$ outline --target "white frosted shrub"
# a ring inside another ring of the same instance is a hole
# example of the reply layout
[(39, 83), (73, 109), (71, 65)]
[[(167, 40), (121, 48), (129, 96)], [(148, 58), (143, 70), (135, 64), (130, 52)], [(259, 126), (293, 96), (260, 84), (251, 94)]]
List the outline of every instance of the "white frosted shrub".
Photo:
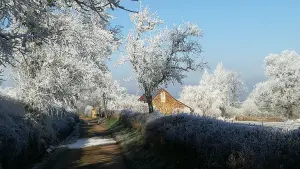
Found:
[(145, 113), (149, 112), (148, 111), (148, 107), (146, 103), (139, 101), (138, 102), (139, 96), (127, 94), (123, 97), (119, 99), (114, 102), (112, 102), (113, 105), (109, 108), (112, 110), (119, 110), (117, 111), (126, 110), (130, 110), (134, 112)]
[(255, 103), (252, 99), (249, 98), (243, 102), (241, 109), (244, 115), (257, 116), (258, 116), (262, 113), (261, 112)]
[(240, 116), (244, 115), (244, 111), (240, 108), (233, 107), (229, 107), (226, 113), (226, 117), (229, 118), (227, 117), (231, 117), (231, 118), (235, 116)]
[(4, 168), (14, 168), (18, 167), (22, 164), (26, 164), (30, 161), (36, 160), (39, 156), (45, 153), (46, 148), (50, 145), (55, 144), (69, 133), (74, 125), (74, 121), (78, 121), (78, 117), (74, 113), (63, 111), (65, 112), (60, 112), (60, 116), (48, 116), (42, 113), (35, 111), (25, 111), (23, 107), (22, 103), (16, 101), (12, 99), (1, 97), (0, 104), (0, 164), (2, 164)]
[(207, 111), (207, 116), (210, 117), (218, 117), (222, 116), (222, 112), (218, 109), (211, 109)]

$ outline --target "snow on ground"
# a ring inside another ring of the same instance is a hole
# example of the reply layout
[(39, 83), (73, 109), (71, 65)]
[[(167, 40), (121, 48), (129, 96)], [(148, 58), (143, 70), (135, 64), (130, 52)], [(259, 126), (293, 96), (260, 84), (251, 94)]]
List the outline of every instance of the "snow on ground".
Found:
[(109, 139), (100, 137), (93, 137), (89, 138), (81, 138), (79, 139), (74, 143), (69, 144), (65, 145), (61, 145), (60, 147), (66, 147), (70, 149), (77, 149), (93, 146), (105, 145), (110, 144), (115, 144), (116, 142), (116, 141), (110, 138)]
[(269, 127), (273, 127), (281, 129), (286, 131), (295, 130), (300, 128), (300, 123), (296, 121), (291, 121), (293, 120), (282, 122), (265, 122), (249, 121), (238, 121), (224, 120), (228, 122), (229, 122), (245, 124), (252, 125), (257, 125)]

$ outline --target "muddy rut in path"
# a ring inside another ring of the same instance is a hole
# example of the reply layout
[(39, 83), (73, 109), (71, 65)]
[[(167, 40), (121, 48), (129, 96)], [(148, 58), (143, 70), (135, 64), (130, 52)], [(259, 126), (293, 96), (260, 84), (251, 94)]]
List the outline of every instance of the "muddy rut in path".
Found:
[[(83, 119), (84, 121), (80, 127), (80, 134), (79, 143), (74, 143), (76, 144), (72, 149), (65, 147), (58, 150), (51, 156), (47, 162), (41, 169), (126, 169), (122, 156), (122, 152), (120, 148), (114, 141), (108, 142), (106, 141), (105, 145), (102, 144), (102, 140), (111, 140), (111, 136), (104, 126), (100, 125), (97, 125), (97, 120), (89, 119)], [(90, 143), (94, 143), (94, 141), (100, 138), (100, 145), (96, 146), (88, 146)], [(79, 148), (78, 149), (78, 145), (80, 145), (82, 144), (89, 147)]]

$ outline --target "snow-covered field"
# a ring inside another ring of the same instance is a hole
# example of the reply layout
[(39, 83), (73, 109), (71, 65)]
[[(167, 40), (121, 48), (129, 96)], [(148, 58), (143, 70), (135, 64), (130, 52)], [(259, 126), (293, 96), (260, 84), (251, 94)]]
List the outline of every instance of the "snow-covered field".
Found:
[(278, 122), (265, 122), (261, 123), (263, 122), (251, 121), (236, 121), (224, 120), (231, 123), (240, 123), (244, 124), (255, 125), (271, 127), (279, 128), (287, 131), (299, 129), (300, 125), (300, 123), (296, 121), (292, 121)]

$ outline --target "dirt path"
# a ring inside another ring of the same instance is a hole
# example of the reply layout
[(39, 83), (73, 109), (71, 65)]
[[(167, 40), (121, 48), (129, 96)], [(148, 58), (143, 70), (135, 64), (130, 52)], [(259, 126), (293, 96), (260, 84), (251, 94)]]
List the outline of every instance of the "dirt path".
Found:
[[(101, 145), (82, 148), (72, 149), (66, 148), (62, 148), (56, 151), (56, 155), (51, 156), (48, 161), (41, 169), (126, 169), (122, 156), (120, 147), (115, 143), (111, 143), (109, 144)], [(81, 124), (80, 129), (80, 138), (84, 140), (84, 138), (93, 138), (97, 137), (106, 138), (112, 138), (108, 132), (105, 127), (101, 125), (97, 125), (97, 120), (89, 119), (83, 119), (84, 123)]]

